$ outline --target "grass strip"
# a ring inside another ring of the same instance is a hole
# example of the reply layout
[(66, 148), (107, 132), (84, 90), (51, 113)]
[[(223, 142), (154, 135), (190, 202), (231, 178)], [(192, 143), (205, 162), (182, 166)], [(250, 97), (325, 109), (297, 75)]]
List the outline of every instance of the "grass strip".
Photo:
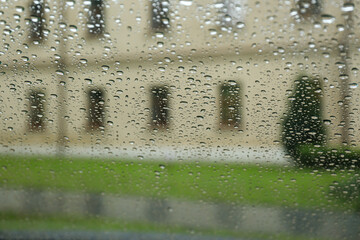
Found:
[(180, 162), (140, 161), (116, 159), (108, 160), (77, 158), (79, 159), (47, 157), (0, 156), (0, 187), (9, 188), (73, 191), (82, 192), (101, 193), (162, 198), (175, 198), (187, 200), (197, 200), (217, 202), (240, 203), (260, 205), (298, 207), (302, 208), (347, 209), (354, 208), (351, 204), (346, 205), (332, 196), (328, 191), (340, 182), (347, 180), (360, 173), (354, 170), (337, 170), (333, 169), (323, 170), (300, 169), (286, 166), (255, 165), (235, 163), (203, 162)]

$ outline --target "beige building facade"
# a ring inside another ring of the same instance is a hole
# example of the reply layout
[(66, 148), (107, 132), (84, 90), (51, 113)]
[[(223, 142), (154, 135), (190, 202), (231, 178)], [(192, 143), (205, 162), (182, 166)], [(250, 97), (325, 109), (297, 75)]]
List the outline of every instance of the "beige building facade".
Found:
[(155, 1), (145, 0), (122, 1), (118, 0), (52, 1), (18, 1), (4, 1), (0, 8), (2, 29), (1, 70), (1, 115), (0, 141), (3, 151), (37, 152), (33, 149), (51, 152), (55, 151), (84, 152), (95, 151), (128, 157), (201, 158), (243, 158), (285, 159), (281, 144), (281, 123), (292, 93), (295, 79), (302, 74), (320, 79), (323, 85), (323, 115), (326, 125), (328, 144), (336, 145), (345, 141), (349, 144), (358, 145), (359, 111), (357, 80), (359, 57), (358, 45), (359, 39), (356, 31), (358, 11), (351, 2), (335, 1), (252, 1), (230, 0), (226, 1), (184, 0)]

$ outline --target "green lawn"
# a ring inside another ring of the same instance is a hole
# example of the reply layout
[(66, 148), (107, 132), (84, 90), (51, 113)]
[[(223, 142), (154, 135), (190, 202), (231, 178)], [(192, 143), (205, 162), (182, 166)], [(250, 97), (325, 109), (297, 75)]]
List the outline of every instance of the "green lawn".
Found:
[(308, 208), (343, 209), (353, 209), (352, 205), (339, 201), (329, 193), (330, 188), (340, 182), (349, 179), (360, 172), (352, 170), (322, 170), (298, 169), (290, 167), (228, 163), (180, 162), (154, 162), (122, 160), (78, 159), (61, 159), (49, 157), (30, 157), (0, 156), (0, 187), (7, 188), (24, 188), (91, 192), (102, 193), (114, 193), (124, 195), (147, 196), (164, 198), (169, 197), (182, 199), (269, 205)]

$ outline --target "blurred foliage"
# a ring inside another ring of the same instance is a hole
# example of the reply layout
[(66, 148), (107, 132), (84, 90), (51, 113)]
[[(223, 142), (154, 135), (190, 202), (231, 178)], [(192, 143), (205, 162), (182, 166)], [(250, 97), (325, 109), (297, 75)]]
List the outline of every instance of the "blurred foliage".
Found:
[(340, 168), (338, 169), (347, 168), (356, 168), (360, 167), (360, 149), (356, 149), (344, 148), (343, 147), (337, 148), (321, 146), (321, 147), (310, 145), (303, 145), (298, 147), (298, 158), (301, 163), (306, 166), (313, 167), (321, 167), (326, 169), (333, 168)]
[(292, 157), (295, 163), (301, 166), (307, 165), (307, 162), (302, 162), (304, 159), (299, 156), (299, 146), (308, 144), (317, 145), (323, 145), (325, 141), (325, 130), (322, 118), (322, 101), (321, 103), (322, 94), (321, 85), (319, 79), (311, 78), (307, 76), (300, 76), (295, 81), (295, 85), (293, 95), (289, 97), (290, 103), (288, 110), (285, 114), (285, 117), (283, 122), (282, 141), (288, 154)]
[(353, 179), (349, 180), (343, 181), (333, 188), (332, 188), (330, 192), (338, 199), (348, 204), (353, 206), (356, 211), (360, 212), (360, 179), (359, 175), (353, 177)]
[[(360, 149), (346, 148), (343, 147), (337, 148), (321, 146), (323, 147), (316, 147), (312, 145), (303, 145), (298, 147), (299, 159), (302, 164), (308, 167), (317, 168), (321, 168), (329, 170), (332, 169), (342, 170), (346, 169), (348, 171), (355, 170), (357, 173), (360, 166)], [(353, 206), (356, 211), (360, 211), (360, 181), (359, 172), (350, 179), (343, 180), (339, 182), (335, 181), (333, 185), (330, 188), (330, 194), (334, 196), (336, 199), (341, 201), (349, 205)]]

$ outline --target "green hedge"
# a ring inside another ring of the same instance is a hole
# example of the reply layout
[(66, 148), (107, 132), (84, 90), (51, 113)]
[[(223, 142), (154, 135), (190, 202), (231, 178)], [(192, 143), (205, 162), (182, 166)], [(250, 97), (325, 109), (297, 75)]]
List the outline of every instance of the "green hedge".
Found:
[(303, 145), (298, 148), (297, 155), (295, 159), (295, 163), (302, 166), (307, 167), (337, 168), (360, 168), (360, 149), (341, 148), (321, 147), (316, 147), (312, 145)]

